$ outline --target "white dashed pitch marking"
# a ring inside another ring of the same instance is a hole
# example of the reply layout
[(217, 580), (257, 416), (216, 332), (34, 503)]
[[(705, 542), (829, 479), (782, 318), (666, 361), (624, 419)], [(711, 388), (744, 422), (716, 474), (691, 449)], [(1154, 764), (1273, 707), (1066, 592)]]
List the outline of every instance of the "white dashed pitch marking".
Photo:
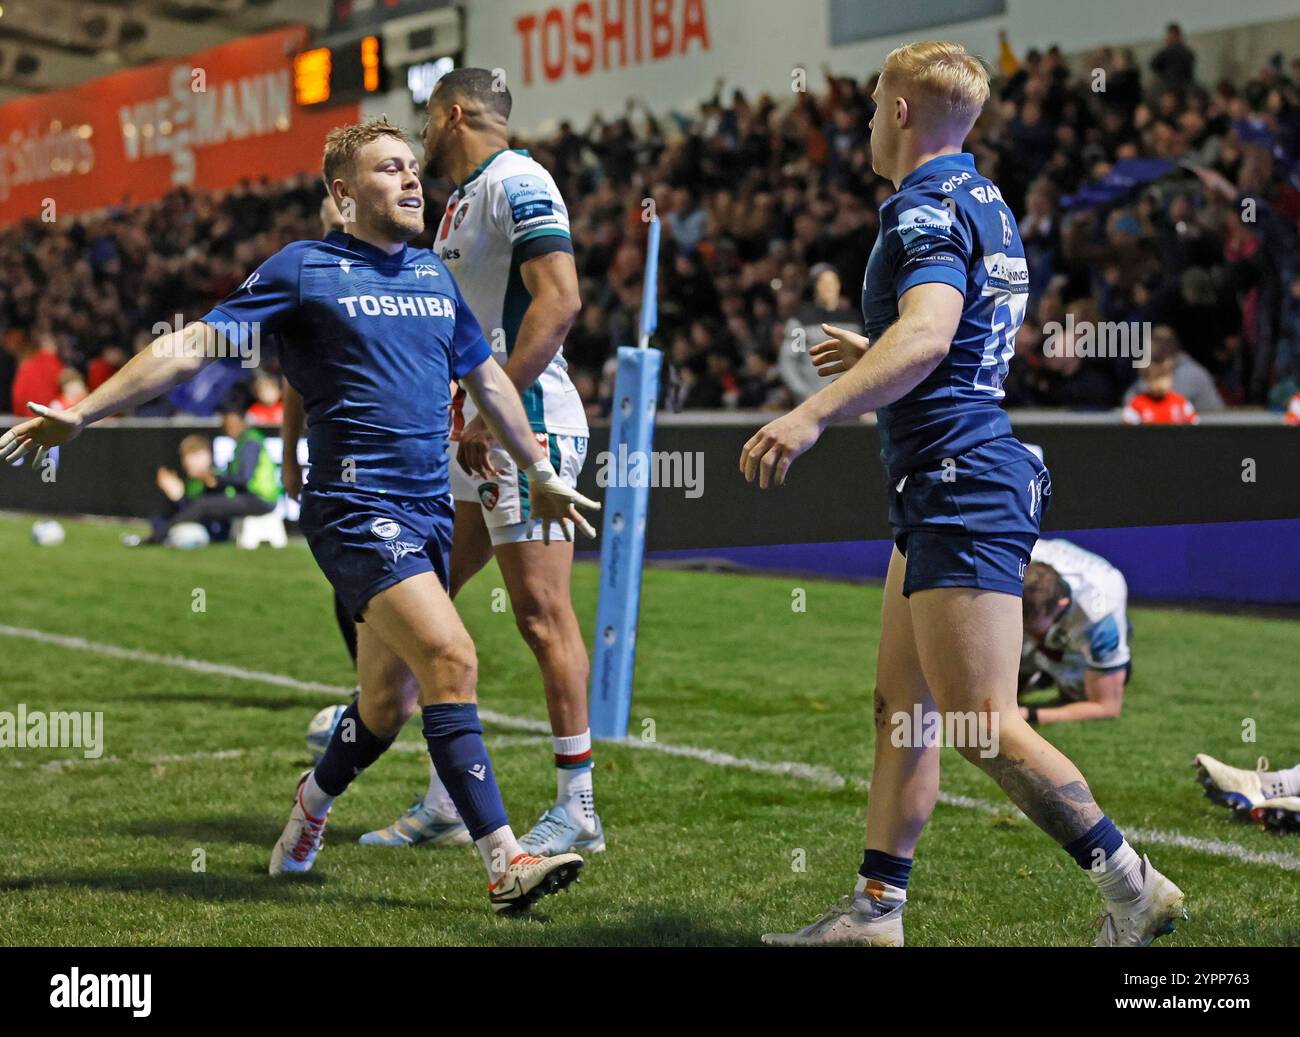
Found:
[[(284, 688), (308, 695), (326, 694), (336, 698), (350, 693), (351, 689), (176, 655), (161, 654), (32, 629), (0, 624), (0, 636), (8, 636), (133, 662), (163, 666)], [(865, 791), (870, 787), (865, 779), (844, 776), (830, 769), (801, 762), (757, 760), (712, 749), (644, 741), (630, 737), (612, 742), (626, 748), (655, 752), (720, 767), (797, 780), (832, 790), (848, 788)], [(1212, 856), (1300, 873), (1300, 856), (1275, 851), (1257, 851), (1225, 840), (1207, 839), (1161, 829), (1129, 829), (1135, 842), (1170, 846)], [(485, 723), (509, 730), (550, 736), (548, 723), (480, 709), (478, 714)], [(1004, 813), (1009, 807), (972, 797), (940, 792), (939, 803), (993, 815)], [(222, 752), (146, 758), (145, 763), (182, 762), (186, 760), (238, 758), (240, 749)], [(119, 762), (115, 757), (92, 761), (75, 759), (50, 761), (39, 766), (56, 772), (85, 763)], [(398, 743), (393, 747), (403, 752), (423, 752), (422, 742)], [(502, 747), (505, 739), (496, 739), (493, 744)]]

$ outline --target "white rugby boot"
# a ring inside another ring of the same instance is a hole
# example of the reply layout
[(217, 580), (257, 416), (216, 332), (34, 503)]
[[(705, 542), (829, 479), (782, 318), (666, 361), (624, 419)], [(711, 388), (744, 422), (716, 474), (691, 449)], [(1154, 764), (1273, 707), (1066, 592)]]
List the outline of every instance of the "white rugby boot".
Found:
[(1183, 892), (1171, 881), (1152, 866), (1145, 855), (1143, 861), (1143, 891), (1135, 900), (1122, 903), (1106, 901), (1105, 911), (1099, 920), (1099, 930), (1093, 946), (1113, 946), (1136, 947), (1148, 946), (1157, 937), (1173, 932), (1177, 920), (1184, 920), (1188, 917)]

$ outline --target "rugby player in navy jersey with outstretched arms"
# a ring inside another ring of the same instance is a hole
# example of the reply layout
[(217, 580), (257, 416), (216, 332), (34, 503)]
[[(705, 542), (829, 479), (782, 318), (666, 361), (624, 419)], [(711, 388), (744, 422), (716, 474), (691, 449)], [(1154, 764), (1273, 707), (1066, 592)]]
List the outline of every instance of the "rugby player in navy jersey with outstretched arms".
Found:
[[(1087, 870), (1105, 900), (1098, 945), (1146, 945), (1185, 916), (1182, 891), (1135, 852), (1100, 809), (1078, 769), (1021, 717), (1016, 697), (1022, 638), (1022, 586), (1051, 486), (1046, 468), (1016, 439), (998, 402), (1029, 292), (1027, 266), (1014, 215), (961, 147), (990, 92), (985, 68), (958, 44), (931, 42), (900, 47), (888, 56), (873, 97), (877, 107), (871, 123), (872, 167), (897, 188), (881, 208), (880, 230), (866, 269), (861, 301), (867, 337), (824, 325), (831, 338), (810, 350), (822, 373), (841, 377), (754, 435), (743, 448), (740, 464), (745, 477), (764, 488), (784, 482), (792, 461), (814, 445), (827, 423), (876, 410), (895, 542), (885, 585), (875, 693), (875, 760), (868, 806), (864, 857), (852, 896), (799, 932), (764, 936), (767, 943), (902, 945), (904, 905), (915, 845), (935, 806), (939, 785), (939, 748), (928, 738), (894, 739), (896, 717), (939, 713), (945, 730), (982, 730), (991, 735), (955, 747), (992, 778), (1021, 810)], [(949, 717), (976, 719), (959, 729)]]
[(319, 565), (358, 622), (359, 699), (348, 707), (318, 765), (299, 779), (289, 820), (271, 855), (271, 875), (306, 872), (314, 863), (333, 801), (389, 746), (419, 701), (431, 758), (484, 859), (493, 909), (515, 910), (574, 881), (583, 863), (573, 852), (542, 858), (523, 852), (509, 826), (476, 715), (476, 650), (446, 592), (453, 517), (447, 459), (452, 379), (468, 390), (497, 440), (530, 481), (533, 517), (570, 535), (572, 525), (594, 533), (574, 506), (598, 508), (560, 480), (534, 434), (517, 390), (498, 362), (449, 271), (434, 253), (405, 244), (424, 229), (423, 195), (417, 162), (401, 131), (380, 118), (331, 131), (324, 153), (324, 180), (346, 222), (321, 241), (295, 241), (272, 256), (201, 320), (159, 338), (94, 393), (65, 412), (32, 406), (37, 416), (0, 437), (0, 454), (10, 460), (71, 441), (86, 425), (156, 397), (253, 336), (277, 335), (283, 372), (306, 405), (312, 473), (302, 497), (301, 528)]

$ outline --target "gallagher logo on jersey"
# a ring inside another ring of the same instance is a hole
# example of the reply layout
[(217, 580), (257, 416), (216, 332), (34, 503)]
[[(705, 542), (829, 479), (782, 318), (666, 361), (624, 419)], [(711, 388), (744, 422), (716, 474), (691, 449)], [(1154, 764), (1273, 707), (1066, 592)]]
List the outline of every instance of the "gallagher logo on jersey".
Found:
[(905, 246), (910, 246), (929, 237), (947, 237), (952, 225), (952, 215), (945, 207), (922, 205), (908, 209), (900, 214), (898, 222), (898, 232)]
[(517, 223), (552, 215), (553, 207), (551, 196), (544, 182), (537, 177), (526, 174), (507, 178), (503, 182), (503, 188), (511, 208), (513, 220)]

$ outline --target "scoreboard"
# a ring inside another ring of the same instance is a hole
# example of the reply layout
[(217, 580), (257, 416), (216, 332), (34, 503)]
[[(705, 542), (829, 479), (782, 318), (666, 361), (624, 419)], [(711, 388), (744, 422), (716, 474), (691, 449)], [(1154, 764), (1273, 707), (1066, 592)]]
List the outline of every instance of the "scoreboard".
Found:
[(464, 37), (463, 11), (446, 0), (384, 0), (357, 11), (359, 5), (337, 0), (335, 16), (352, 20), (293, 56), (292, 77), (295, 104), (305, 107), (320, 107), (370, 101), (369, 107), (398, 111), (404, 96), (420, 112), (441, 75), (461, 63)]
[(297, 104), (305, 107), (354, 102), (367, 95), (381, 93), (387, 88), (380, 35), (372, 34), (303, 51), (295, 55), (293, 63), (294, 96)]

